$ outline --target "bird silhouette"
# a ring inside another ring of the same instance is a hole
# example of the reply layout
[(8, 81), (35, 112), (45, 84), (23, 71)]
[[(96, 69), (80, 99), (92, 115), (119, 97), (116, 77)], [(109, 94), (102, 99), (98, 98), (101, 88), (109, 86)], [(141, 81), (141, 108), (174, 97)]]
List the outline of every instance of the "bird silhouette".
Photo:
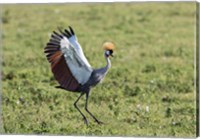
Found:
[(104, 56), (105, 58), (107, 63), (105, 67), (100, 68), (96, 69), (93, 69), (89, 63), (86, 58), (75, 34), (72, 28), (69, 25), (69, 29), (66, 29), (62, 30), (58, 27), (59, 33), (55, 31), (52, 33), (49, 41), (44, 49), (44, 53), (45, 53), (47, 58), (51, 65), (51, 69), (53, 73), (55, 78), (58, 82), (60, 86), (56, 86), (56, 88), (60, 88), (69, 91), (75, 92), (79, 92), (81, 94), (80, 95), (74, 103), (75, 108), (77, 109), (82, 116), (86, 125), (88, 125), (88, 121), (86, 117), (81, 111), (77, 105), (77, 103), (81, 97), (85, 94), (86, 96), (85, 110), (98, 124), (102, 124), (104, 122), (99, 121), (88, 109), (88, 100), (91, 88), (97, 85), (104, 78), (107, 73), (108, 70), (111, 66), (111, 62), (109, 58), (113, 54), (114, 44), (111, 42), (105, 42), (103, 45), (104, 51), (105, 49)]

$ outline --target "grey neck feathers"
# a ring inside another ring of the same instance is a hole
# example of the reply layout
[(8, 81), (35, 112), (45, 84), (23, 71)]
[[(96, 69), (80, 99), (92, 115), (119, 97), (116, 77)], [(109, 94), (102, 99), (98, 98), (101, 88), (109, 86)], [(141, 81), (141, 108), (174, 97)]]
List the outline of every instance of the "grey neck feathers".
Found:
[(107, 62), (107, 66), (106, 64), (105, 68), (107, 71), (111, 66), (111, 62), (109, 58), (110, 57), (105, 56)]
[(95, 70), (95, 72), (100, 74), (104, 76), (105, 76), (108, 70), (111, 66), (111, 62), (109, 58), (105, 55), (105, 58), (107, 62), (106, 66)]

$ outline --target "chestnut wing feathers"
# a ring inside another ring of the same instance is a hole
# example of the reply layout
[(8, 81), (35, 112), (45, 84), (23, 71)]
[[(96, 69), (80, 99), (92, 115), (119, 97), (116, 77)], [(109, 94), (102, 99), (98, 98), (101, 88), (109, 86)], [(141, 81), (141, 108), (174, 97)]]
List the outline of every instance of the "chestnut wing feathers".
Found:
[(60, 29), (61, 34), (58, 33), (54, 31), (52, 35), (51, 36), (50, 40), (45, 48), (45, 53), (49, 62), (51, 63), (51, 69), (54, 75), (54, 76), (59, 83), (61, 87), (65, 88), (67, 90), (71, 91), (75, 91), (80, 84), (82, 85), (86, 83), (89, 79), (93, 70), (84, 55), (81, 47), (77, 40), (77, 39), (71, 27), (70, 26), (70, 31), (69, 31), (65, 29), (63, 33)]

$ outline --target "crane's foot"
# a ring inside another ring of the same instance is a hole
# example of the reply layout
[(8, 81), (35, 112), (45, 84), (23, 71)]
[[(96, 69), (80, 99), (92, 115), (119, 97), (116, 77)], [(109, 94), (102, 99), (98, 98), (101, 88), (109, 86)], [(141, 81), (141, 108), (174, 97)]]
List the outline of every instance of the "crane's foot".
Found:
[(88, 122), (89, 123), (86, 117), (83, 118), (85, 124), (88, 126)]
[(104, 123), (96, 119), (95, 122), (96, 122), (100, 125), (104, 124)]

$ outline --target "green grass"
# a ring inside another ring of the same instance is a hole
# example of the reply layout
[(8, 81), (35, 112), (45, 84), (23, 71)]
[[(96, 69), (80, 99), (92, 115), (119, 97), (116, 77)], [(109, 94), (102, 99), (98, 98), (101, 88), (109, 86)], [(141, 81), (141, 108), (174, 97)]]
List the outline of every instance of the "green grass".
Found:
[[(196, 6), (195, 2), (149, 3), (132, 3), (96, 4), (92, 3), (84, 4), (44, 4), (2, 5), (3, 9), (2, 19), (3, 25), (3, 33), (2, 37), (3, 43), (3, 67), (2, 71), (3, 79), (2, 89), (3, 87), (2, 101), (4, 130), (6, 134), (31, 134), (76, 135), (117, 136), (156, 136), (195, 137), (196, 133), (196, 99), (194, 87), (194, 61), (195, 29)], [(116, 43), (116, 48), (114, 53), (115, 57), (111, 59), (112, 66), (103, 82), (91, 90), (89, 101), (89, 109), (102, 121), (107, 124), (102, 125), (98, 125), (84, 112), (85, 96), (79, 102), (79, 107), (87, 116), (90, 122), (88, 128), (84, 123), (81, 116), (73, 105), (79, 94), (57, 89), (53, 87), (58, 85), (51, 72), (49, 64), (43, 52), (44, 47), (49, 39), (51, 32), (59, 26), (64, 28), (71, 25), (74, 29), (82, 46), (86, 56), (91, 65), (96, 68), (104, 66), (106, 62), (103, 56), (102, 43), (106, 40), (110, 40)]]

